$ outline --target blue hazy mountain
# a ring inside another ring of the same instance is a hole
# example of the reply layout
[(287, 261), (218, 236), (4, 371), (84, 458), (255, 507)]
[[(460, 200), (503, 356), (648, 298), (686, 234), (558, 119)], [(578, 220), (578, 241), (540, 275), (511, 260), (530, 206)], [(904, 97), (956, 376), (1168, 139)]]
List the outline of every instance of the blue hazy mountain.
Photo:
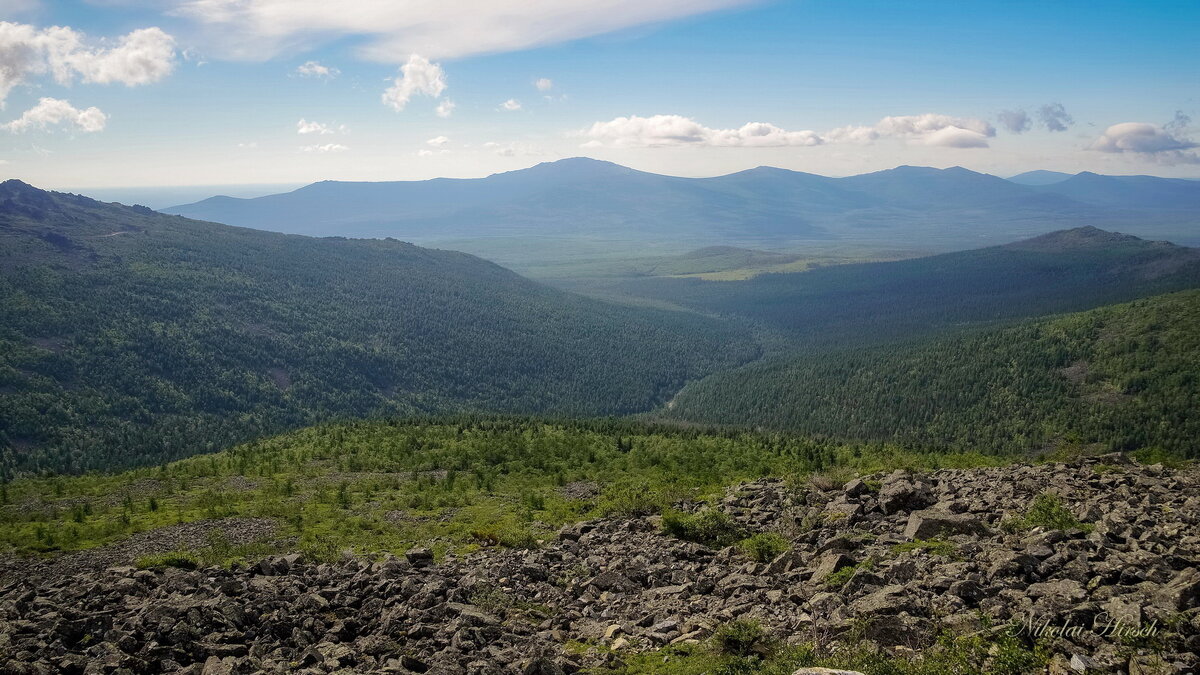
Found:
[(501, 237), (640, 242), (686, 241), (688, 246), (772, 244), (815, 240), (894, 243), (941, 249), (1007, 241), (1071, 227), (1091, 225), (1188, 243), (1197, 240), (1195, 223), (1200, 221), (1200, 182), (1148, 177), (1121, 177), (1081, 174), (1050, 185), (1031, 186), (958, 167), (943, 169), (906, 166), (842, 179), (767, 167), (711, 178), (688, 178), (657, 175), (598, 160), (573, 158), (481, 178), (385, 182), (319, 182), (290, 192), (249, 199), (217, 197), (164, 210), (168, 213), (240, 226), (308, 235), (362, 237), (394, 237), (419, 243)]
[(1069, 173), (1045, 170), (1032, 170), (1009, 177), (1007, 180), (1018, 184), (1030, 186), (1039, 186), (1050, 185), (1061, 182), (1070, 178), (1074, 175)]

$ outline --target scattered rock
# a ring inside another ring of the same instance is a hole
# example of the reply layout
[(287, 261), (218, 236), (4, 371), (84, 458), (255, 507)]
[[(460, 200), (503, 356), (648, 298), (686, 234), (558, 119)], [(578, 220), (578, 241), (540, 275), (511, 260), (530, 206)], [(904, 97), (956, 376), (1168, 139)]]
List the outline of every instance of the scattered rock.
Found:
[[(1200, 622), (1200, 473), (1110, 461), (1103, 474), (1088, 470), (1097, 460), (1079, 463), (868, 476), (883, 485), (875, 494), (864, 480), (798, 494), (780, 479), (762, 479), (730, 490), (717, 506), (746, 531), (790, 533), (792, 550), (768, 564), (751, 561), (735, 547), (717, 550), (668, 537), (651, 518), (605, 519), (572, 524), (535, 551), (495, 548), (437, 561), (428, 547), (376, 561), (348, 556), (330, 564), (287, 554), (232, 568), (135, 570), (127, 555), (187, 533), (188, 538), (221, 527), (260, 536), (272, 530), (253, 519), (214, 521), (144, 533), (121, 544), (123, 553), (37, 561), (8, 559), (7, 569), (21, 571), (0, 582), (0, 672), (177, 672), (191, 675), (294, 672), (571, 674), (618, 663), (631, 652), (705, 640), (723, 623), (747, 615), (787, 642), (867, 640), (880, 650), (901, 655), (928, 646), (943, 628), (981, 636), (1015, 622), (1084, 628), (1044, 642), (1052, 654), (1050, 673), (1182, 673), (1198, 661)], [(1021, 513), (1051, 484), (1074, 514), (1095, 515), (1094, 530), (1006, 532), (993, 526), (1006, 514)], [(1158, 626), (1151, 641), (1159, 654), (1092, 625), (1112, 620), (1129, 630)], [(955, 554), (921, 546), (896, 548), (905, 541), (947, 538)], [(601, 641), (608, 647), (577, 655), (563, 649), (570, 640)], [(855, 564), (854, 578), (836, 589), (825, 578)], [(853, 671), (805, 668), (798, 675), (854, 675)]]

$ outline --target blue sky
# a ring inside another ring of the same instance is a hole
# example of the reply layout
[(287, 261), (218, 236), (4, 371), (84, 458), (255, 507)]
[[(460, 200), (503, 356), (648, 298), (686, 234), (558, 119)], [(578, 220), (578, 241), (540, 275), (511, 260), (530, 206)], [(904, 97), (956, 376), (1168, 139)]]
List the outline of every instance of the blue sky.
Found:
[(648, 170), (681, 175), (714, 175), (765, 164), (835, 176), (905, 165), (960, 166), (1005, 176), (1032, 168), (1199, 177), (1200, 116), (1200, 2), (923, 2), (680, 0), (459, 0), (455, 2), (362, 0), (0, 0), (0, 94), (0, 173), (50, 188), (301, 183), (324, 179), (379, 180), (482, 175), (580, 154)]

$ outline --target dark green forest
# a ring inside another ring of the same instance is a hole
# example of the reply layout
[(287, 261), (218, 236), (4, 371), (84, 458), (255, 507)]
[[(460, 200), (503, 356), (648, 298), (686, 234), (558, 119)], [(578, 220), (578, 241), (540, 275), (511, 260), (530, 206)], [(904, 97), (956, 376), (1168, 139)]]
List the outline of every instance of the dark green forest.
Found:
[(218, 225), (36, 189), (14, 180), (0, 186), (0, 467), (6, 475), (16, 471), (77, 471), (154, 463), (221, 449), (248, 439), (333, 418), (453, 412), (467, 410), (587, 416), (642, 412), (668, 399), (687, 381), (753, 359), (759, 352), (746, 330), (695, 314), (618, 307), (545, 287), (472, 255), (421, 248), (394, 240), (314, 239)]
[(627, 281), (620, 286), (624, 293), (714, 313), (745, 318), (786, 332), (792, 340), (819, 347), (874, 344), (959, 329), (967, 324), (997, 322), (1084, 309), (1200, 286), (1200, 250), (1085, 227), (1057, 232), (1018, 243), (900, 261), (836, 265), (799, 273), (765, 274), (742, 282), (717, 282), (694, 279), (658, 278)]
[[(1117, 449), (1156, 448), (1195, 456), (1196, 346), (1183, 328), (1198, 323), (1194, 296), (1182, 295), (1055, 321), (1003, 328), (1028, 317), (1082, 309), (1200, 285), (1200, 251), (1082, 227), (1013, 244), (899, 262), (840, 265), (727, 283), (659, 277), (628, 282), (628, 293), (694, 309), (670, 311), (610, 304), (553, 289), (468, 254), (427, 249), (394, 240), (321, 239), (224, 226), (37, 189), (13, 180), (0, 186), (0, 478), (30, 472), (77, 472), (152, 464), (223, 449), (254, 438), (336, 419), (477, 413), (540, 414), (560, 418), (642, 414), (660, 407), (679, 393), (664, 414), (673, 422), (754, 425), (834, 438), (881, 440), (993, 453), (1018, 452), (1070, 443), (1094, 443)], [(1123, 341), (1100, 339), (1096, 321), (1118, 326)]]
[(1200, 455), (1200, 290), (1191, 290), (1014, 326), (898, 345), (820, 352), (759, 362), (686, 387), (663, 414), (668, 419), (758, 426), (812, 435), (864, 440), (887, 440), (915, 446), (996, 453), (1020, 453), (1056, 449), (1065, 445), (1127, 451), (1145, 449), (1194, 458)]

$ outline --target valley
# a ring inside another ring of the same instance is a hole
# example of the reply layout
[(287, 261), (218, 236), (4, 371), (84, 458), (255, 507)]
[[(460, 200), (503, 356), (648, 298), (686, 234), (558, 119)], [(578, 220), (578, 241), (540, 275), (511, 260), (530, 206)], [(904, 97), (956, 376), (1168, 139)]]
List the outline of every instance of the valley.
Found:
[[(1200, 408), (1200, 249), (1084, 225), (974, 246), (914, 233), (856, 241), (848, 234), (790, 247), (771, 237), (704, 246), (703, 223), (679, 244), (615, 246), (569, 238), (546, 250), (501, 230), (490, 242), (520, 258), (513, 271), (477, 256), (398, 241), (279, 233), (185, 218), (6, 181), (0, 185), (0, 626), (0, 657), (13, 672), (69, 671), (291, 672), (789, 673), (830, 666), (871, 674), (1060, 672), (1078, 662), (1097, 672), (1165, 672), (1195, 655), (1195, 537), (1171, 540), (1198, 521), (1195, 409)], [(1152, 639), (1114, 639), (1094, 631), (1055, 640), (1021, 632), (1031, 613), (1050, 622), (1117, 615), (1156, 626)], [(896, 170), (948, 204), (962, 173)], [(909, 190), (884, 174), (849, 183), (912, 209)], [(565, 182), (598, 170), (590, 163), (567, 163)]]
[(1200, 106), (1200, 2), (621, 0), (0, 0), (0, 675), (1197, 675), (1200, 671)]

